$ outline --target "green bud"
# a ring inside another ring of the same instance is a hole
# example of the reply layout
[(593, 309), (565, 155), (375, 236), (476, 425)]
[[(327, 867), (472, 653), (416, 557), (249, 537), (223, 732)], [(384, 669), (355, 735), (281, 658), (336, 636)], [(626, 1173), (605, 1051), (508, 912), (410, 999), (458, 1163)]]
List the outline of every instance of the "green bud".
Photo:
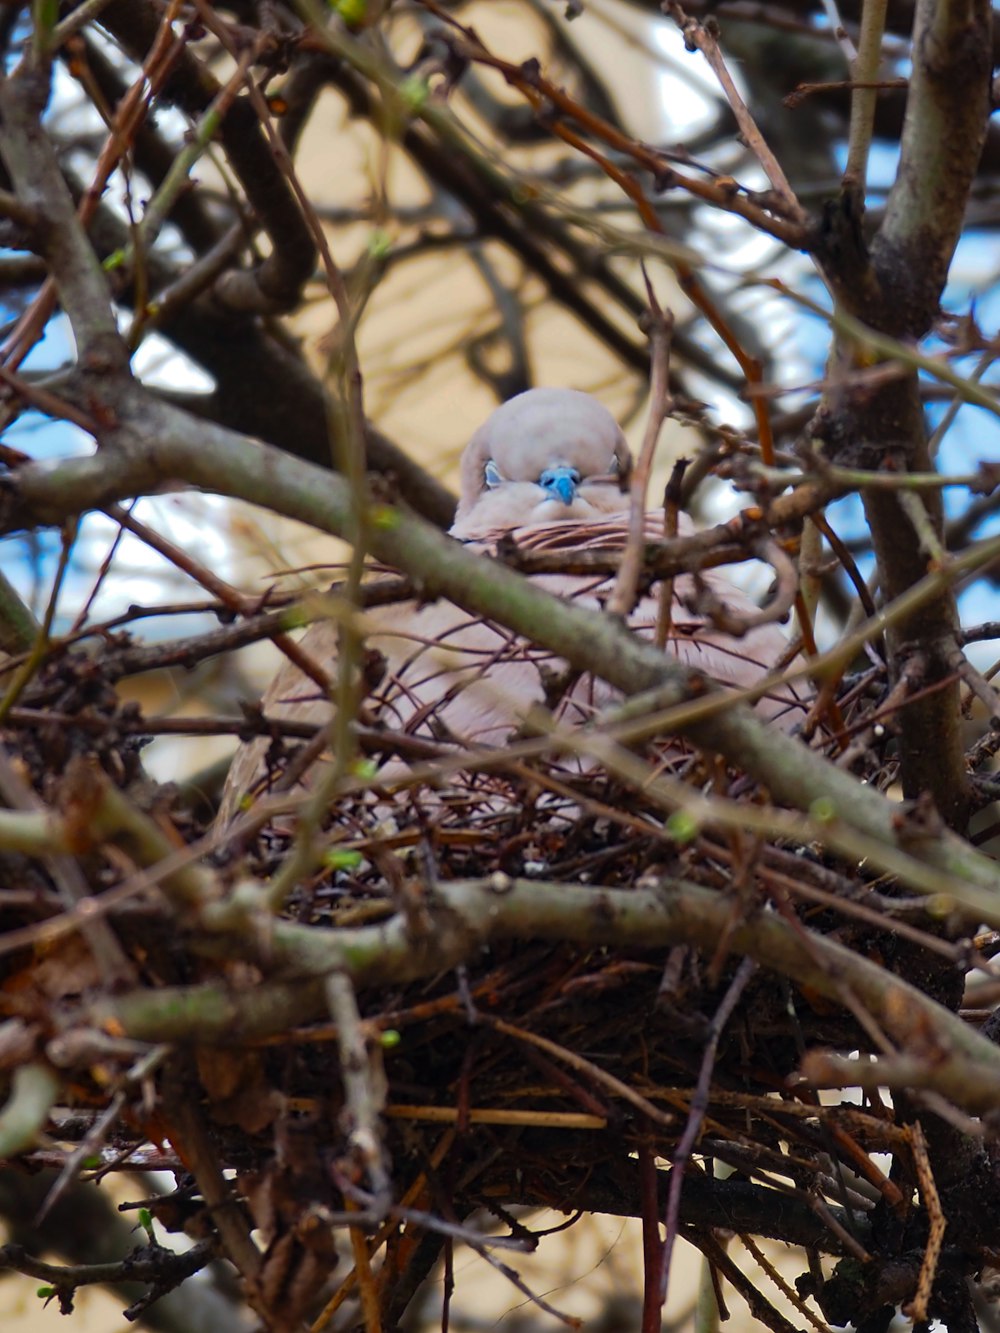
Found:
[(666, 823), (666, 831), (675, 842), (682, 845), (690, 842), (697, 837), (699, 830), (699, 824), (689, 812), (682, 810), (677, 810), (670, 815)]
[(284, 617), (284, 621), (286, 628), (290, 630), (304, 628), (309, 622), (309, 614), (303, 604), (297, 604), (288, 608)]
[(950, 895), (941, 893), (932, 895), (925, 899), (924, 907), (928, 914), (938, 920), (945, 919), (955, 911), (955, 901)]
[(328, 868), (334, 870), (356, 869), (362, 862), (362, 854), (356, 850), (344, 848), (333, 847), (326, 850), (323, 855), (323, 864)]
[(331, 0), (332, 6), (348, 26), (357, 26), (362, 24), (367, 16), (368, 5), (366, 0)]
[(389, 233), (382, 229), (375, 229), (371, 234), (368, 241), (368, 253), (373, 259), (381, 260), (387, 257), (392, 247), (392, 241)]
[(418, 113), (426, 103), (430, 94), (430, 86), (426, 80), (412, 75), (400, 85), (399, 92), (404, 102), (412, 113)]
[(829, 823), (837, 819), (837, 810), (835, 802), (829, 797), (819, 797), (812, 802), (809, 808), (810, 816), (822, 823)]
[(385, 531), (393, 530), (398, 527), (400, 519), (399, 512), (393, 507), (389, 505), (376, 505), (371, 506), (369, 513), (369, 520), (374, 528)]

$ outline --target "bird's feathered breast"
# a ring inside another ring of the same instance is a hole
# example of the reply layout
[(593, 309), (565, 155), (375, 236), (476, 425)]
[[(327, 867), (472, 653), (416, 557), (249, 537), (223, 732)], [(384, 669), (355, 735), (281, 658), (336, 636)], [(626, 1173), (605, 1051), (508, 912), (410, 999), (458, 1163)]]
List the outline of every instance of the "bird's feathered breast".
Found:
[[(366, 646), (381, 656), (382, 670), (364, 702), (364, 722), (392, 733), (447, 746), (502, 746), (517, 729), (531, 706), (547, 701), (547, 691), (566, 666), (558, 657), (495, 623), (441, 600), (420, 606), (410, 601), (365, 612)], [(760, 626), (739, 639), (715, 629), (709, 619), (686, 604), (697, 595), (693, 577), (684, 575), (674, 580), (672, 616), (666, 651), (725, 686), (746, 688), (775, 666), (787, 644), (777, 625)], [(626, 540), (626, 515), (584, 523), (565, 522), (526, 526), (466, 545), (488, 556), (503, 537), (526, 550), (565, 554), (568, 558), (583, 550), (622, 551)], [(262, 700), (266, 715), (322, 725), (331, 718), (331, 706), (313, 681), (286, 662)], [(581, 725), (618, 698), (610, 686), (585, 673), (572, 681), (555, 704), (555, 719), (567, 725)], [(570, 598), (599, 614), (613, 585), (613, 576), (576, 574), (535, 575), (532, 581), (562, 599)], [(262, 775), (266, 740), (247, 745), (234, 763), (227, 789), (226, 812), (234, 814), (238, 800)], [(329, 671), (336, 661), (337, 629), (323, 621), (308, 630), (301, 647)], [(805, 705), (791, 686), (784, 686), (757, 707), (786, 727), (805, 716)], [(709, 571), (702, 576), (713, 593), (738, 612), (751, 613), (756, 605), (722, 575)], [(628, 622), (634, 632), (651, 639), (657, 621), (658, 593), (642, 596)], [(645, 517), (648, 537), (663, 536), (663, 515), (655, 512)], [(399, 770), (400, 761), (390, 761), (388, 775)], [(682, 531), (690, 531), (689, 521), (682, 518)]]

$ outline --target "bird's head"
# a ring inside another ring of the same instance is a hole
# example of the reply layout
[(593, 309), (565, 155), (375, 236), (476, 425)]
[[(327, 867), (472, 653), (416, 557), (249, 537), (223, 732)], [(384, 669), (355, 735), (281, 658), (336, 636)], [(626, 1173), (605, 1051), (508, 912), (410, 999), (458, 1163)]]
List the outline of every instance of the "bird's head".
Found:
[(569, 389), (541, 388), (524, 392), (499, 407), (474, 434), (463, 454), (461, 465), (462, 492), (452, 533), (465, 537), (482, 537), (525, 526), (572, 521), (584, 521), (622, 512), (628, 508), (627, 484), (631, 461), (626, 441), (614, 417), (589, 394)]

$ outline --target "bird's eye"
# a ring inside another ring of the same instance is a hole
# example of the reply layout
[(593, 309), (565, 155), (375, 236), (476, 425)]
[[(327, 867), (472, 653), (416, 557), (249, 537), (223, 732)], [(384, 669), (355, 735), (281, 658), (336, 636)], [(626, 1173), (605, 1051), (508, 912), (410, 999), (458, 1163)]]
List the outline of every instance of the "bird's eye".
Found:
[(609, 475), (616, 476), (620, 470), (620, 461), (618, 456), (616, 453), (612, 455), (608, 470)]
[(484, 475), (485, 485), (490, 489), (495, 488), (501, 484), (503, 479), (495, 463), (491, 459), (485, 464)]

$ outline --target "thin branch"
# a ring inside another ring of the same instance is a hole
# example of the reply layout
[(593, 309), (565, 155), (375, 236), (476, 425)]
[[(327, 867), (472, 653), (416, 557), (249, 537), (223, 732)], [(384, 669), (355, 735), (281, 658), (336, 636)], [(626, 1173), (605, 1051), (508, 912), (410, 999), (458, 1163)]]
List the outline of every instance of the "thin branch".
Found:
[(674, 322), (672, 313), (661, 309), (654, 290), (644, 270), (649, 308), (647, 327), (652, 349), (651, 358), (650, 398), (647, 422), (640, 451), (631, 476), (627, 539), (614, 587), (607, 603), (609, 613), (626, 617), (634, 610), (642, 562), (648, 488), (657, 445), (664, 421), (672, 408), (669, 377), (671, 336)]
[(668, 1201), (664, 1220), (665, 1236), (660, 1275), (660, 1308), (666, 1303), (671, 1267), (671, 1258), (678, 1231), (683, 1180), (689, 1158), (700, 1133), (709, 1098), (709, 1093), (719, 1041), (726, 1025), (756, 969), (756, 965), (751, 958), (743, 958), (711, 1021), (687, 1121), (674, 1155), (668, 1190)]
[(687, 15), (677, 0), (670, 0), (662, 7), (676, 21), (688, 48), (701, 50), (724, 92), (742, 134), (760, 164), (772, 187), (780, 199), (783, 213), (798, 224), (805, 225), (807, 218), (781, 166), (766, 142), (730, 75), (718, 43), (709, 28)]
[(888, 0), (866, 0), (863, 7), (857, 53), (851, 64), (851, 118), (848, 139), (848, 154), (843, 180), (844, 189), (856, 191), (859, 200), (864, 201), (868, 155), (873, 130), (878, 86), (877, 81), (882, 58), (882, 41)]

